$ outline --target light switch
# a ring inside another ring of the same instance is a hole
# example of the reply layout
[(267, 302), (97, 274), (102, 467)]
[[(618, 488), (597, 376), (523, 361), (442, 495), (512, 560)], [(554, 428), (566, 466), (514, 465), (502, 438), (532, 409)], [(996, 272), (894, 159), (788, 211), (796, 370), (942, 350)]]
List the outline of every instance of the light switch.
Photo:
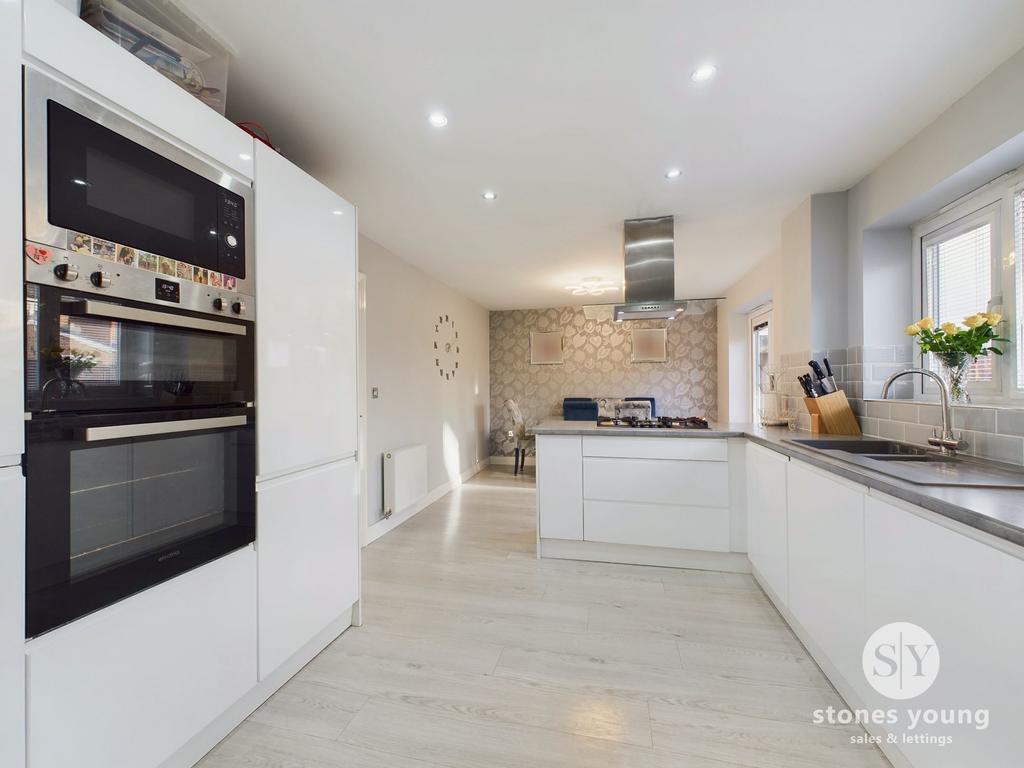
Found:
[(371, 398), (374, 399), (379, 399), (379, 388), (377, 387), (372, 387), (371, 390)]

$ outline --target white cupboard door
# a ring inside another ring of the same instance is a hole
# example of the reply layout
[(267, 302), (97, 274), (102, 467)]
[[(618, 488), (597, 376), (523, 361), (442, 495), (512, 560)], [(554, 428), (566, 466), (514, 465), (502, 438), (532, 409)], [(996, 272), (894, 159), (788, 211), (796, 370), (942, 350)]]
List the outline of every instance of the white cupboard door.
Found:
[(784, 605), (788, 602), (787, 468), (789, 458), (766, 448), (748, 443), (746, 449), (747, 494), (748, 556), (759, 575), (774, 594)]
[(25, 563), (24, 559), (25, 525), (24, 480), (18, 467), (0, 469), (0, 547), (3, 551), (0, 557), (0, 655), (0, 766), (22, 766), (24, 762), (25, 725), (24, 628)]
[(358, 597), (359, 558), (357, 504), (357, 463), (353, 460), (347, 460), (259, 484), (257, 495), (258, 514), (259, 634), (260, 679), (263, 679), (334, 621), (351, 610)]
[(23, 259), (16, 255), (22, 253), (23, 238), (22, 179), (22, 111), (13, 105), (21, 105), (20, 17), (20, 2), (2, 2), (0, 6), (0, 98), (7, 107), (0, 114), (0, 243), (5, 256), (0, 262), (0, 466), (11, 465), (18, 461), (23, 450), (24, 420), (23, 338), (25, 326), (24, 314)]
[[(1024, 667), (1018, 662), (1024, 643), (1024, 610), (1020, 607), (1024, 588), (1024, 560), (912, 512), (901, 502), (890, 503), (871, 494), (866, 501), (867, 630), (869, 634), (891, 622), (911, 622), (930, 632), (939, 652), (940, 667), (932, 687), (908, 703), (921, 710), (988, 710), (988, 728), (980, 730), (969, 724), (920, 726), (917, 730), (952, 736), (952, 741), (944, 746), (909, 743), (900, 746), (912, 765), (933, 768), (962, 768), (966, 766), (1013, 766), (1021, 764), (1020, 728)], [(871, 706), (888, 707), (899, 704), (868, 690), (865, 697)]]
[(866, 635), (864, 629), (864, 505), (865, 493), (860, 487), (837, 479), (797, 461), (788, 464), (788, 493), (789, 609), (825, 655), (848, 681), (861, 674), (861, 657)]
[(354, 455), (357, 447), (356, 406), (357, 327), (356, 306), (356, 241), (355, 208), (272, 150), (257, 141), (255, 193), (256, 240), (258, 471), (260, 480)]
[(256, 558), (252, 547), (246, 547), (32, 640), (27, 644), (28, 765), (33, 768), (151, 768), (162, 764), (254, 687), (257, 681), (256, 604)]
[(582, 440), (580, 436), (566, 435), (542, 435), (537, 437), (537, 480), (538, 528), (540, 538), (578, 540), (583, 540), (583, 473)]

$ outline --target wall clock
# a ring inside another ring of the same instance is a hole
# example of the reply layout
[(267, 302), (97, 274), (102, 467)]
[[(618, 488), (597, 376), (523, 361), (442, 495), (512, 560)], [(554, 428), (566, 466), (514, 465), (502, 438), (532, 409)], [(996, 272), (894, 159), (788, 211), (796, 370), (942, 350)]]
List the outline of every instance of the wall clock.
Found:
[(435, 359), (435, 366), (441, 378), (448, 380), (454, 378), (459, 366), (459, 356), (460, 352), (459, 339), (459, 334), (455, 326), (455, 322), (446, 315), (439, 315), (435, 328), (435, 336), (433, 344)]

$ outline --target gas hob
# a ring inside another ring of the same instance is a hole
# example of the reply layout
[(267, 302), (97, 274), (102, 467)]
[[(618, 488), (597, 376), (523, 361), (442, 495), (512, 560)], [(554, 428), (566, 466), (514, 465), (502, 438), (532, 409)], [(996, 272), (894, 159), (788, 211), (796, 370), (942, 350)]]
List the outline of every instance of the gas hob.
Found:
[(599, 417), (597, 421), (597, 427), (641, 428), (646, 429), (709, 429), (709, 424), (705, 419), (698, 417), (663, 417), (651, 419), (643, 419), (635, 417), (623, 417), (617, 418)]

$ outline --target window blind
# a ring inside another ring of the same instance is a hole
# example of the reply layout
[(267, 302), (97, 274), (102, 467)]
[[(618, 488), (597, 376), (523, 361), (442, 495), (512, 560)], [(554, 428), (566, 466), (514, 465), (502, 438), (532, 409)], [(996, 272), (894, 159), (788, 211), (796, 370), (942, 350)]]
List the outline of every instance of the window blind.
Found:
[(1017, 385), (1018, 389), (1024, 389), (1024, 347), (1021, 343), (1024, 338), (1024, 281), (1024, 266), (1021, 261), (1024, 256), (1024, 190), (1014, 195), (1014, 227), (1015, 249), (1015, 313), (1017, 332), (1014, 338), (1016, 342), (1016, 357)]
[[(987, 222), (947, 237), (926, 241), (924, 252), (925, 314), (933, 316), (937, 325), (947, 322), (961, 324), (964, 317), (988, 310), (992, 283), (991, 224)], [(970, 371), (969, 381), (991, 381), (993, 377), (993, 364), (991, 356), (980, 358)], [(937, 361), (931, 359), (928, 364), (937, 370)]]

